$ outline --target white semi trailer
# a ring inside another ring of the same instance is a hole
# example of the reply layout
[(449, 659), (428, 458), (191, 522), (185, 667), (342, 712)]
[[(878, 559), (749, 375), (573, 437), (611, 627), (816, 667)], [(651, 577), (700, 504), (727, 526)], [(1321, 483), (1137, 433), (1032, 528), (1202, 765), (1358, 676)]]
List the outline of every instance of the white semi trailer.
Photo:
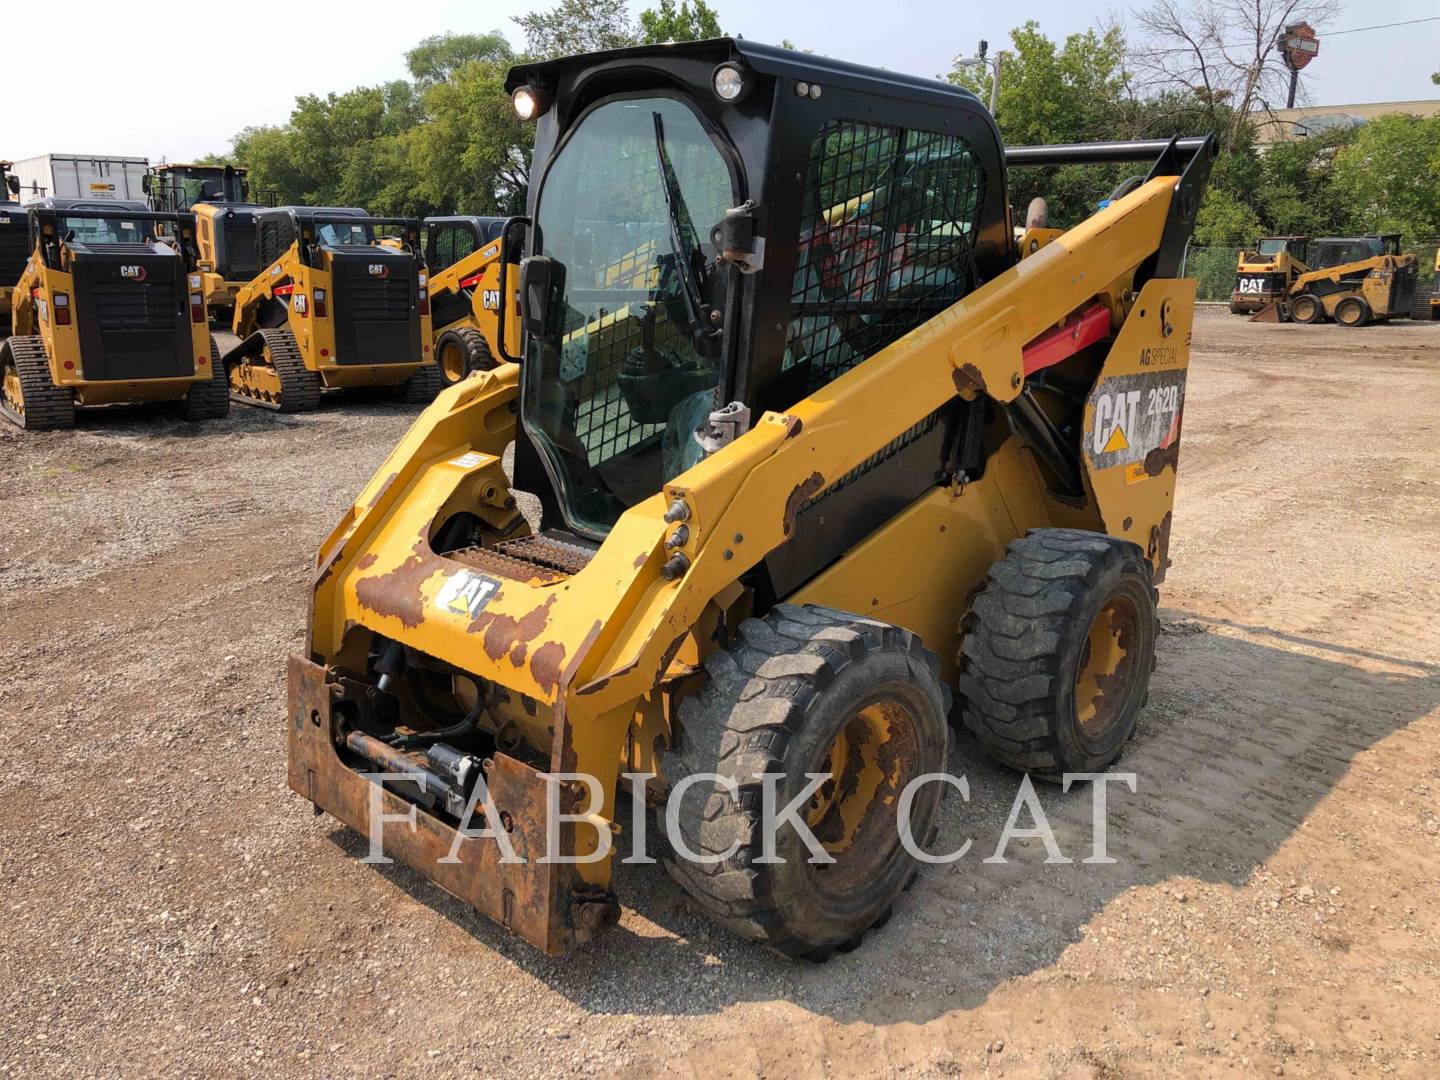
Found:
[(114, 200), (144, 200), (143, 179), (150, 167), (145, 157), (94, 156), (62, 154), (47, 154), (13, 162), (10, 171), (21, 183), (17, 197), (22, 203), (44, 197)]

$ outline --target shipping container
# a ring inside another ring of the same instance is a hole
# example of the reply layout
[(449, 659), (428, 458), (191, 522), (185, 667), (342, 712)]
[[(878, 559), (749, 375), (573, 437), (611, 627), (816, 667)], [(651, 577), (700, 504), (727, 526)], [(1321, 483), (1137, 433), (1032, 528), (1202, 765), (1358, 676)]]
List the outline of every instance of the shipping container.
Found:
[(10, 170), (20, 181), (21, 189), (18, 197), (21, 203), (44, 197), (114, 200), (144, 200), (143, 179), (149, 169), (148, 160), (143, 157), (94, 156), (59, 154), (47, 154), (14, 162)]

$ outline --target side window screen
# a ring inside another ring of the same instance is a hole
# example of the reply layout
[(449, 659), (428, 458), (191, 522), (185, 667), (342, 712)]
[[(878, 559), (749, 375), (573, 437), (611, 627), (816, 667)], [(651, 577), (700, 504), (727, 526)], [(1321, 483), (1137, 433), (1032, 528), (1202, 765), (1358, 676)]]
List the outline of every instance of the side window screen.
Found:
[(797, 268), (792, 289), (792, 309), (784, 368), (808, 365), (807, 387), (814, 391), (954, 303), (979, 284), (973, 253), (973, 240), (984, 195), (985, 175), (963, 138), (851, 121), (833, 121), (821, 129), (812, 146), (807, 172)]
[(452, 238), (452, 249), (450, 257), (451, 263), (460, 261), (476, 250), (477, 245), (474, 233), (469, 227), (454, 229), (451, 234)]

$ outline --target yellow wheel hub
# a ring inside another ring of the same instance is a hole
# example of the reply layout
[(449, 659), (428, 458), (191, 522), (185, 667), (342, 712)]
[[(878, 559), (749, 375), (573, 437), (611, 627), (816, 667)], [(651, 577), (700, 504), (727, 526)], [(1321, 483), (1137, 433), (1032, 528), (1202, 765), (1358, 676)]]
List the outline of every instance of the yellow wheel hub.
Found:
[(902, 770), (899, 760), (891, 761), (885, 747), (891, 740), (892, 718), (886, 715), (890, 706), (874, 704), (859, 711), (837, 735), (828, 752), (825, 766), (828, 776), (812, 795), (805, 820), (830, 855), (837, 855), (850, 847), (869, 811), (893, 786)]
[(459, 344), (453, 340), (448, 342), (441, 348), (440, 363), (443, 376), (447, 385), (453, 385), (465, 377), (467, 373), (464, 353)]
[(1132, 647), (1137, 618), (1134, 608), (1126, 598), (1116, 597), (1104, 606), (1092, 622), (1083, 647), (1075, 679), (1075, 707), (1078, 724), (1084, 733), (1092, 737), (1100, 736), (1116, 722), (1123, 708), (1133, 675)]

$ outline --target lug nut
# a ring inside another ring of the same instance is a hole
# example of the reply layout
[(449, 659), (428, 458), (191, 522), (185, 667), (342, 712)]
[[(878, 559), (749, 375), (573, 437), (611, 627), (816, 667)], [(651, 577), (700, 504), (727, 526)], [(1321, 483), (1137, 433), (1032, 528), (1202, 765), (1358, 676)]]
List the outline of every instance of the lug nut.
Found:
[(689, 531), (688, 526), (681, 524), (675, 530), (666, 540), (666, 547), (672, 549), (684, 547), (689, 542)]
[(661, 568), (661, 575), (668, 581), (675, 580), (684, 574), (690, 565), (690, 559), (682, 552), (675, 552)]

